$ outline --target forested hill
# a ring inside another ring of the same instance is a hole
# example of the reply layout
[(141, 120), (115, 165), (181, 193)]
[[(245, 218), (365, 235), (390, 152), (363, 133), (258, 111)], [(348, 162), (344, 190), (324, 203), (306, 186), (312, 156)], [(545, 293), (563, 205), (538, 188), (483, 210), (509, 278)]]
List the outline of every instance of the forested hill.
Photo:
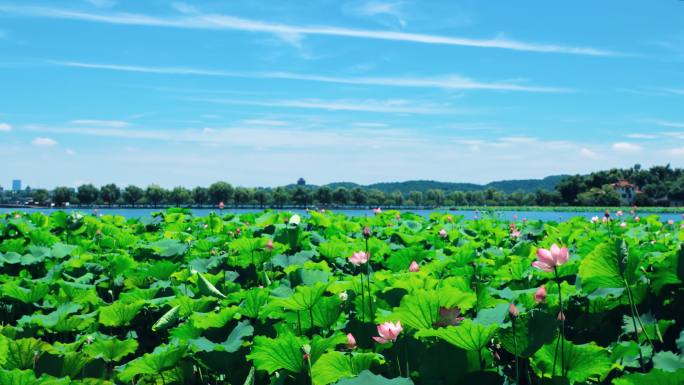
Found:
[(424, 193), (432, 189), (439, 189), (445, 192), (458, 191), (473, 191), (484, 190), (492, 188), (509, 194), (519, 190), (530, 193), (540, 189), (543, 190), (553, 191), (558, 183), (568, 175), (557, 175), (539, 179), (510, 180), (496, 181), (485, 184), (443, 182), (427, 180), (415, 180), (400, 182), (385, 182), (366, 185), (361, 185), (350, 182), (337, 182), (326, 185), (332, 189), (340, 187), (351, 189), (358, 187), (369, 189), (376, 189), (386, 193), (399, 191), (406, 195), (412, 191), (419, 191)]

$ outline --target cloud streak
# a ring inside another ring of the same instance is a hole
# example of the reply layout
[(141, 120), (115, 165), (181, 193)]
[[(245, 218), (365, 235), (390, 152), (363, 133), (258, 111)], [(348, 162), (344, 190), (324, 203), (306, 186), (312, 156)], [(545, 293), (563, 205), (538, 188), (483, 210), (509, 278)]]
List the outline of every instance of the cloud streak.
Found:
[(457, 75), (450, 75), (435, 77), (346, 77), (302, 74), (287, 72), (237, 72), (181, 67), (163, 67), (80, 62), (76, 61), (47, 61), (51, 64), (64, 67), (81, 68), (138, 73), (149, 73), (167, 75), (185, 75), (242, 78), (259, 79), (276, 79), (370, 86), (377, 86), (444, 89), (509, 91), (550, 93), (571, 92), (570, 89), (554, 87), (532, 86), (508, 82), (486, 82), (478, 81)]
[(257, 33), (267, 33), (290, 39), (300, 35), (330, 36), (405, 42), (424, 44), (503, 49), (517, 51), (598, 56), (614, 56), (618, 53), (597, 48), (538, 43), (507, 39), (499, 37), (487, 39), (481, 39), (414, 33), (379, 30), (358, 29), (330, 26), (311, 26), (284, 24), (250, 19), (221, 14), (207, 14), (191, 9), (180, 15), (168, 16), (153, 16), (141, 14), (112, 12), (104, 13), (87, 12), (56, 8), (0, 4), (0, 13), (26, 17), (73, 20), (113, 24), (192, 29), (225, 30), (234, 30)]
[(459, 114), (473, 112), (465, 109), (460, 109), (447, 105), (425, 105), (411, 101), (403, 100), (336, 100), (302, 99), (264, 101), (221, 99), (211, 99), (197, 98), (188, 100), (219, 104), (230, 105), (242, 105), (287, 108), (312, 109), (332, 111), (345, 111), (406, 114), (424, 114), (428, 115), (447, 114)]

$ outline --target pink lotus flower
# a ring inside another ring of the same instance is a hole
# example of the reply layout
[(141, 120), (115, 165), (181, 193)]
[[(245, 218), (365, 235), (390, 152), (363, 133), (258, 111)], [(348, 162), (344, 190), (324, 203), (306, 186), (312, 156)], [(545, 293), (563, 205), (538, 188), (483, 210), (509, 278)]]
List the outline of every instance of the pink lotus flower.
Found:
[(460, 324), (465, 318), (460, 316), (460, 308), (456, 306), (457, 307), (449, 308), (440, 307), (439, 312), (440, 320), (434, 325), (440, 327), (452, 326), (456, 326)]
[(447, 221), (451, 223), (452, 221), (453, 223), (453, 219), (452, 216), (448, 215), (447, 217)]
[(367, 225), (363, 230), (363, 235), (365, 238), (369, 238), (371, 234), (370, 228)]
[(509, 306), (509, 313), (511, 317), (518, 317), (519, 315), (519, 311), (513, 302)]
[(325, 208), (321, 208), (320, 211), (321, 213), (325, 213), (326, 211), (326, 209)]
[(220, 201), (219, 204), (219, 209), (223, 210), (225, 207), (225, 205), (223, 201)]
[(670, 226), (674, 224), (674, 220), (671, 219), (667, 221), (668, 225), (670, 225)]
[(269, 239), (266, 244), (265, 247), (266, 250), (271, 251), (272, 251), (274, 246), (273, 245), (273, 240), (271, 239)]
[(516, 229), (510, 232), (510, 237), (516, 239), (514, 238), (519, 238), (521, 235), (521, 231)]
[(553, 271), (556, 266), (562, 265), (566, 263), (569, 257), (569, 253), (567, 247), (560, 248), (554, 243), (549, 250), (541, 248), (537, 249), (537, 260), (532, 263), (532, 266), (544, 271), (549, 272)]
[(346, 336), (347, 342), (347, 348), (351, 350), (356, 348), (357, 344), (357, 343), (354, 336), (353, 337), (352, 333), (348, 333)]
[(369, 258), (369, 254), (368, 254), (363, 251), (359, 251), (352, 254), (348, 259), (353, 265), (358, 266), (367, 263)]
[(639, 216), (635, 216), (634, 218), (635, 222), (640, 222), (640, 217)]
[(621, 217), (623, 215), (623, 211), (622, 210), (618, 210), (616, 213), (617, 218), (618, 217)]
[(597, 223), (599, 220), (598, 216), (594, 216), (591, 218), (591, 222), (593, 223)]
[(409, 267), (409, 271), (412, 272), (419, 272), (420, 270), (420, 268), (417, 262), (415, 260), (413, 261), (412, 261)]
[(514, 221), (518, 220), (518, 215), (516, 214), (513, 215), (513, 219)]
[(448, 234), (446, 230), (445, 229), (441, 229), (439, 232), (439, 236), (444, 239), (448, 237)]
[(540, 286), (536, 291), (534, 295), (535, 302), (538, 304), (544, 302), (546, 299), (547, 295), (547, 291), (545, 287), (546, 286)]
[(604, 223), (606, 223), (610, 220), (608, 218), (604, 216), (602, 219), (603, 224)]
[(390, 320), (377, 326), (377, 329), (379, 336), (374, 336), (373, 338), (376, 342), (381, 343), (387, 343), (396, 341), (396, 340), (403, 329), (401, 325), (400, 320), (393, 324)]
[(626, 228), (627, 225), (626, 222), (622, 221), (624, 222), (621, 222), (619, 226), (622, 228)]
[(557, 316), (557, 320), (562, 322), (565, 321), (566, 318), (563, 312), (564, 311), (560, 311)]
[(373, 213), (376, 215), (381, 213), (382, 211), (380, 207), (375, 208), (373, 209)]

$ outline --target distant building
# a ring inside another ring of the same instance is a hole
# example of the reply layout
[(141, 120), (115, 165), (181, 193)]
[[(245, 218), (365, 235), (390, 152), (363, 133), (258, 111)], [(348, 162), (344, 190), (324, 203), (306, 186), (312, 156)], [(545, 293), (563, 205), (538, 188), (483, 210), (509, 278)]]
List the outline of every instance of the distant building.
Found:
[(306, 185), (306, 182), (304, 178), (302, 177), (300, 177), (297, 181), (297, 185), (302, 186)]
[(15, 192), (19, 192), (21, 189), (21, 180), (17, 179), (16, 179), (12, 181), (12, 191)]
[(621, 180), (611, 184), (613, 186), (620, 196), (621, 203), (627, 205), (633, 204), (637, 194), (640, 193), (639, 187), (635, 185), (626, 180)]

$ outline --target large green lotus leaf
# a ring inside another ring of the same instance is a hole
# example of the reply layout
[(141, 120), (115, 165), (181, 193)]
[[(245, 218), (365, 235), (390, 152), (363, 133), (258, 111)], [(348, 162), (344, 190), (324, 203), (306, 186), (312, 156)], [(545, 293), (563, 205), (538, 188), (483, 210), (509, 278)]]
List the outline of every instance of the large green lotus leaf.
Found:
[(61, 259), (69, 255), (73, 255), (72, 253), (79, 247), (75, 245), (69, 245), (62, 243), (57, 243), (52, 246), (52, 248), (51, 253), (54, 258)]
[(83, 369), (91, 360), (91, 358), (80, 352), (72, 352), (59, 355), (47, 354), (42, 355), (37, 359), (34, 370), (37, 374), (41, 374), (45, 373), (60, 378), (68, 377), (73, 378), (79, 375)]
[(254, 330), (249, 321), (245, 320), (238, 323), (236, 327), (231, 332), (225, 341), (221, 343), (214, 343), (204, 337), (187, 341), (193, 350), (198, 351), (210, 352), (211, 351), (223, 351), (231, 353), (235, 352), (242, 346), (244, 338), (253, 335)]
[(67, 378), (57, 378), (48, 376), (44, 376), (37, 378), (32, 370), (20, 370), (16, 369), (12, 370), (6, 370), (0, 369), (0, 384), (5, 385), (68, 385), (72, 384), (71, 380)]
[[(562, 345), (564, 349), (562, 357), (564, 357), (567, 376), (571, 383), (576, 382), (582, 382), (588, 380), (589, 378), (603, 380), (611, 370), (613, 364), (608, 350), (593, 343), (580, 345), (576, 345), (566, 340)], [(532, 358), (532, 367), (537, 375), (551, 378), (553, 372), (554, 357), (557, 347), (557, 343), (561, 342), (556, 340), (546, 345), (534, 354)], [(561, 375), (561, 354), (559, 345), (556, 363), (556, 375)]]
[(314, 324), (325, 329), (329, 328), (335, 324), (340, 317), (341, 311), (341, 301), (338, 296), (332, 296), (330, 297), (323, 297), (316, 303), (312, 309), (314, 320)]
[(345, 344), (347, 340), (344, 334), (339, 332), (327, 337), (322, 337), (318, 335), (314, 336), (311, 342), (311, 350), (310, 354), (311, 358), (311, 363), (315, 364), (320, 357), (326, 352), (333, 349), (337, 346), (341, 344)]
[(447, 287), (434, 290), (425, 290), (421, 289), (413, 291), (412, 293), (403, 297), (400, 306), (394, 310), (390, 318), (400, 320), (403, 325), (418, 329), (429, 329), (440, 320), (439, 315), (439, 311), (440, 307), (449, 308), (458, 307), (463, 311), (471, 309), (475, 302), (475, 297), (474, 293), (464, 292), (456, 288)]
[(351, 255), (352, 251), (348, 243), (340, 239), (332, 239), (332, 240), (319, 244), (318, 251), (321, 255), (330, 260), (333, 260), (337, 258), (346, 258)]
[(313, 286), (297, 286), (294, 293), (288, 298), (274, 300), (274, 305), (283, 307), (288, 310), (298, 311), (307, 310), (313, 307), (316, 303), (324, 294), (328, 286), (322, 283), (317, 283)]
[[(651, 313), (641, 314), (640, 317), (641, 322), (643, 325), (643, 329), (637, 324), (639, 335), (639, 339), (640, 343), (647, 342), (648, 339), (657, 340), (663, 342), (663, 336), (667, 331), (668, 328), (674, 324), (674, 320), (656, 320)], [(623, 315), (623, 324), (622, 329), (625, 334), (632, 334), (635, 332), (634, 325), (631, 315)]]
[(180, 317), (186, 317), (196, 312), (206, 312), (212, 304), (216, 302), (216, 298), (212, 297), (202, 297), (195, 299), (185, 296), (181, 296), (179, 295), (169, 301), (168, 304), (172, 306), (180, 306)]
[(630, 374), (614, 379), (612, 383), (614, 385), (681, 385), (684, 381), (684, 369), (680, 369), (674, 372), (668, 372), (658, 369), (654, 369), (645, 374), (637, 373)]
[(374, 362), (381, 363), (384, 361), (381, 355), (373, 353), (355, 353), (347, 354), (336, 351), (332, 351), (322, 355), (312, 367), (312, 379), (314, 385), (326, 385), (334, 383), (341, 379), (356, 376), (361, 372), (370, 369)]
[(137, 358), (118, 368), (119, 371), (118, 376), (123, 382), (130, 382), (135, 376), (142, 375), (155, 374), (174, 367), (180, 359), (185, 354), (187, 347), (185, 346), (161, 345), (156, 347), (152, 353), (145, 354), (141, 357)]
[(145, 303), (139, 302), (128, 304), (116, 301), (111, 305), (99, 308), (99, 323), (105, 326), (117, 327), (130, 325), (130, 323), (140, 311)]
[(44, 352), (47, 344), (34, 338), (25, 338), (23, 339), (7, 339), (7, 352), (3, 367), (7, 369), (29, 369), (33, 368), (34, 360)]
[(558, 322), (555, 317), (548, 313), (540, 311), (534, 311), (515, 318), (515, 333), (513, 333), (513, 327), (508, 327), (499, 331), (499, 335), (502, 345), (507, 351), (520, 357), (527, 358), (531, 356), (543, 346), (553, 341), (556, 336)]
[(272, 373), (278, 370), (284, 369), (294, 373), (300, 373), (304, 368), (303, 352), (302, 349), (306, 341), (291, 334), (283, 334), (274, 339), (262, 336), (258, 336), (254, 338), (254, 344), (251, 353), (246, 357), (254, 362), (254, 366), (259, 370), (263, 370)]
[(651, 346), (647, 344), (640, 345), (633, 341), (623, 341), (614, 345), (611, 350), (611, 360), (623, 367), (631, 367), (636, 368), (641, 366), (640, 359), (640, 350), (641, 352), (641, 356), (646, 357), (650, 357), (652, 352)]
[(157, 261), (146, 269), (146, 276), (150, 276), (159, 280), (167, 280), (172, 274), (178, 270), (179, 265), (170, 261), (166, 260)]
[(189, 319), (192, 321), (192, 325), (196, 328), (204, 330), (211, 328), (221, 328), (236, 316), (235, 315), (239, 309), (234, 306), (231, 307), (224, 308), (217, 312), (204, 313), (196, 312), (191, 314)]
[(100, 358), (108, 362), (117, 362), (136, 351), (138, 347), (138, 342), (133, 339), (119, 340), (115, 338), (108, 338), (103, 336), (99, 336), (91, 343), (84, 346), (83, 351), (91, 357), (94, 358)]
[(203, 295), (209, 296), (213, 296), (219, 298), (226, 298), (226, 296), (222, 293), (208, 280), (201, 274), (197, 272), (198, 281), (197, 281), (199, 292)]
[(150, 243), (149, 246), (159, 255), (163, 257), (171, 257), (181, 255), (185, 253), (188, 249), (188, 245), (179, 241), (172, 239), (165, 238), (155, 242)]
[(654, 368), (662, 370), (668, 372), (676, 372), (677, 370), (684, 369), (684, 357), (669, 351), (660, 351), (653, 356), (653, 360)]
[(424, 329), (415, 334), (418, 337), (437, 337), (442, 339), (449, 343), (466, 350), (479, 351), (487, 345), (496, 332), (498, 327), (497, 325), (483, 325), (467, 319), (457, 326), (449, 326), (444, 328), (434, 329)]
[(579, 271), (582, 287), (585, 292), (590, 293), (599, 288), (620, 288), (625, 287), (625, 279), (630, 285), (635, 281), (634, 277), (637, 264), (637, 260), (629, 254), (625, 241), (617, 241), (602, 243), (595, 247), (587, 256), (583, 258), (580, 264)]
[(50, 290), (49, 285), (41, 283), (32, 284), (30, 288), (25, 288), (20, 286), (14, 282), (5, 283), (0, 290), (3, 296), (10, 297), (26, 304), (32, 304), (37, 302), (47, 295)]
[(178, 320), (180, 311), (180, 306), (178, 305), (173, 307), (161, 316), (152, 326), (152, 330), (155, 331), (162, 330), (170, 327), (174, 325), (177, 320)]
[(364, 370), (357, 376), (353, 378), (347, 378), (343, 379), (336, 383), (338, 385), (414, 385), (413, 381), (409, 378), (400, 377), (391, 379), (388, 379), (383, 376), (374, 374), (368, 370)]
[(245, 292), (245, 297), (240, 306), (239, 312), (243, 315), (250, 318), (258, 318), (266, 312), (261, 309), (269, 302), (269, 292), (267, 289), (257, 288), (251, 288)]

